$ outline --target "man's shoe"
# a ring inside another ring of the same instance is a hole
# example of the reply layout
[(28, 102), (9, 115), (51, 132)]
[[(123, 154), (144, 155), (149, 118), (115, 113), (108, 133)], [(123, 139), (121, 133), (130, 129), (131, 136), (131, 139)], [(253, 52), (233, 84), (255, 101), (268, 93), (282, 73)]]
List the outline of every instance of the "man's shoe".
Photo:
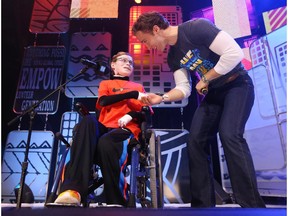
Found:
[(62, 192), (57, 198), (54, 203), (61, 204), (66, 205), (64, 204), (71, 205), (80, 206), (81, 198), (80, 194), (76, 191), (72, 190), (67, 190), (63, 192)]

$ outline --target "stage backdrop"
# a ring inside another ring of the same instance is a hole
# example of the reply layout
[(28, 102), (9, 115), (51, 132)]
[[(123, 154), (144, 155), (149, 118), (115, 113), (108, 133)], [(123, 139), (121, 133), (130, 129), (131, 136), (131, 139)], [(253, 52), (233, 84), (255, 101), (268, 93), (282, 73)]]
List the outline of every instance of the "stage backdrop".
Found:
[[(250, 117), (247, 123), (244, 135), (250, 148), (256, 171), (259, 191), (262, 196), (281, 196), (286, 197), (287, 163), (287, 136), (286, 132), (287, 128), (287, 103), (286, 99), (287, 93), (287, 61), (286, 26), (285, 26), (257, 40), (251, 45), (250, 50), (253, 67), (249, 70), (249, 74), (253, 80), (255, 88), (255, 100)], [(224, 153), (219, 139), (219, 146), (220, 160), (223, 187), (227, 192), (232, 193), (232, 190)]]

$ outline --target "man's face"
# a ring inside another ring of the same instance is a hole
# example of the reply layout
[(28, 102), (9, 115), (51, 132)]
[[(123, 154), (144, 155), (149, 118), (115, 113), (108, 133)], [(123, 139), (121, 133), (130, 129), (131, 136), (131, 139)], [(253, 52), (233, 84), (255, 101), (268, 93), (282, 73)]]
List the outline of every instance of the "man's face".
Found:
[(166, 44), (165, 40), (161, 35), (161, 31), (158, 26), (154, 26), (153, 31), (152, 33), (148, 33), (141, 31), (136, 32), (136, 34), (135, 35), (138, 40), (146, 46), (149, 50), (154, 49), (163, 52), (166, 46)]

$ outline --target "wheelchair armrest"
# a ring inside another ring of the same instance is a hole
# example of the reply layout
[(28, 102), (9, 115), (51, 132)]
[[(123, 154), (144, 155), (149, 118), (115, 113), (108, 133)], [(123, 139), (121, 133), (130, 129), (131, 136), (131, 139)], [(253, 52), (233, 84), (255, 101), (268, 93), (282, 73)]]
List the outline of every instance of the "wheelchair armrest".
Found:
[(143, 116), (143, 119), (141, 123), (141, 137), (143, 141), (150, 139), (151, 133), (149, 129), (152, 128), (152, 111), (150, 107), (148, 106), (143, 106), (141, 111)]
[(142, 110), (142, 115), (143, 113), (144, 118), (143, 122), (146, 122), (146, 126), (147, 128), (151, 128), (152, 126), (152, 111), (150, 107), (148, 106), (143, 106), (141, 112)]

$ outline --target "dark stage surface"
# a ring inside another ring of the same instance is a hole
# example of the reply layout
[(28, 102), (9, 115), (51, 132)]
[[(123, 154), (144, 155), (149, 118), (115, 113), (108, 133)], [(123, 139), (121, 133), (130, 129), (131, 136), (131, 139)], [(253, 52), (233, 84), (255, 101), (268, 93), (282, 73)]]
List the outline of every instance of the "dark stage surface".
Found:
[(47, 208), (39, 206), (28, 206), (22, 205), (22, 207), (18, 209), (14, 206), (10, 205), (4, 206), (2, 204), (2, 215), (7, 216), (35, 216), (33, 215), (50, 216), (67, 215), (72, 216), (76, 215), (87, 216), (104, 216), (115, 216), (113, 215), (122, 216), (168, 216), (172, 215), (191, 216), (250, 216), (286, 216), (286, 206), (274, 207), (269, 207), (265, 209), (247, 209), (236, 207), (232, 205), (227, 207), (221, 207), (202, 209), (198, 209), (187, 207), (165, 207), (161, 209), (152, 209), (142, 208), (128, 209), (116, 207), (89, 207), (91, 208), (61, 207)]

